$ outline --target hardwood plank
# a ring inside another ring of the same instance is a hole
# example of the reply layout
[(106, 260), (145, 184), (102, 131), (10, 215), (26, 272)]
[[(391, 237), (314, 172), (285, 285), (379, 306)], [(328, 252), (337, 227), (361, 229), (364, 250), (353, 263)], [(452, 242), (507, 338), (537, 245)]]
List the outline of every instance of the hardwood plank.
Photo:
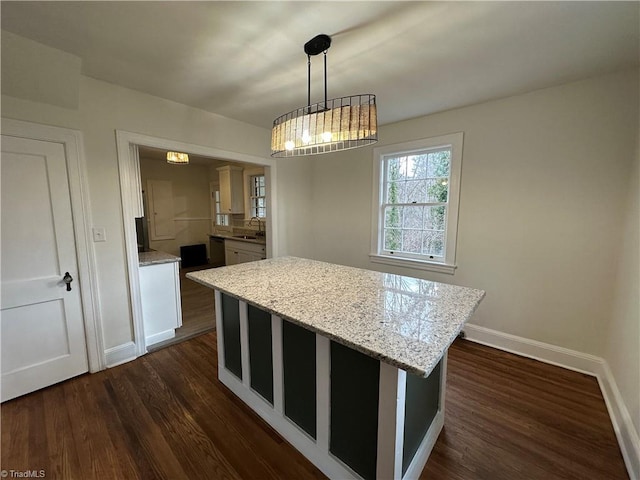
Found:
[[(77, 452), (74, 446), (72, 430), (68, 409), (59, 408), (47, 408), (45, 412), (46, 446), (48, 457), (47, 474), (55, 478), (77, 478), (81, 477), (80, 463)], [(53, 406), (65, 404), (63, 388), (47, 388), (42, 391), (44, 404)]]
[(80, 463), (82, 475), (88, 478), (115, 478), (122, 477), (124, 473), (121, 467), (121, 460), (116, 456), (117, 452), (108, 434), (107, 424), (108, 420), (98, 406), (97, 397), (101, 388), (101, 383), (93, 376), (88, 374), (49, 388), (63, 387), (65, 403), (56, 408), (67, 408), (71, 427), (71, 433)]
[[(216, 333), (211, 332), (149, 354), (137, 360), (96, 374), (83, 376), (1, 404), (1, 468), (21, 470), (44, 469), (48, 478), (73, 479), (125, 478), (130, 479), (318, 479), (326, 477), (217, 380)], [(456, 341), (449, 352), (445, 427), (420, 478), (428, 479), (469, 480), (628, 479), (599, 387), (594, 378), (465, 341)]]
[[(204, 432), (199, 424), (194, 420), (193, 409), (187, 408), (187, 404), (181, 402), (182, 397), (179, 390), (172, 390), (166, 381), (171, 377), (168, 370), (163, 370), (162, 377), (157, 372), (146, 358), (142, 365), (144, 369), (130, 369), (127, 373), (127, 380), (137, 387), (137, 392), (145, 405), (152, 420), (164, 432), (163, 437), (174, 456), (180, 459), (179, 463), (184, 471), (186, 478), (197, 478), (205, 473), (217, 479), (237, 479), (241, 478), (228, 460), (220, 452), (218, 447), (224, 439), (217, 443)], [(182, 371), (176, 374), (183, 375)]]
[[(124, 366), (111, 373), (110, 383), (105, 384), (125, 428), (126, 435), (135, 452), (137, 458), (142, 459), (145, 471), (143, 478), (188, 478), (181, 463), (168, 443), (164, 435), (169, 436), (172, 432), (165, 429), (154, 421), (148, 409), (148, 405), (139, 394), (140, 385), (134, 385), (125, 375), (132, 367)], [(136, 368), (143, 368), (144, 359), (140, 359)]]
[[(1, 469), (27, 470), (30, 466), (29, 449), (29, 431), (28, 429), (30, 421), (29, 415), (30, 405), (37, 400), (37, 393), (28, 395), (16, 400), (3, 403), (1, 409), (2, 421), (0, 422), (2, 427), (1, 432)], [(10, 452), (10, 456), (6, 455)]]
[[(216, 367), (211, 363), (210, 375), (197, 377), (203, 361), (211, 362), (210, 345), (204, 343), (205, 336), (198, 337), (202, 342), (196, 348), (182, 349), (171, 349), (170, 354), (178, 360), (181, 370), (190, 369), (188, 376), (180, 375), (172, 377), (178, 381), (183, 381), (186, 377), (198, 380), (187, 385), (176, 384), (176, 388), (182, 392), (192, 390), (199, 396), (201, 401), (196, 403), (202, 407), (200, 418), (204, 421), (213, 420), (213, 427), (223, 422), (229, 429), (226, 442), (226, 447), (232, 447), (230, 454), (241, 452), (241, 456), (250, 456), (257, 449), (266, 453), (264, 458), (251, 459), (265, 464), (268, 470), (259, 478), (283, 478), (283, 476), (294, 476), (307, 479), (311, 473), (315, 479), (319, 472), (305, 460), (301, 464), (306, 472), (297, 472), (298, 459), (303, 458), (269, 426), (243, 403), (239, 403), (236, 397), (223, 385), (221, 390), (218, 386)], [(269, 459), (270, 463), (266, 464), (265, 458)], [(284, 442), (286, 449), (281, 448)], [(248, 471), (243, 478), (250, 474)]]
[(449, 356), (445, 427), (420, 478), (510, 479), (515, 478), (538, 479), (624, 479), (628, 478), (605, 405), (596, 380), (592, 377), (465, 341), (456, 341), (450, 350)]

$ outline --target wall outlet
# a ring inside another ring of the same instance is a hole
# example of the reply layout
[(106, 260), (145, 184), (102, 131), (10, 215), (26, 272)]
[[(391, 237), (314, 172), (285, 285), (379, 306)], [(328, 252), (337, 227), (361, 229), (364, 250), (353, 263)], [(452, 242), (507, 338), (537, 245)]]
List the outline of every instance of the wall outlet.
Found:
[(103, 227), (93, 227), (93, 241), (96, 242), (106, 242), (106, 235), (105, 228)]

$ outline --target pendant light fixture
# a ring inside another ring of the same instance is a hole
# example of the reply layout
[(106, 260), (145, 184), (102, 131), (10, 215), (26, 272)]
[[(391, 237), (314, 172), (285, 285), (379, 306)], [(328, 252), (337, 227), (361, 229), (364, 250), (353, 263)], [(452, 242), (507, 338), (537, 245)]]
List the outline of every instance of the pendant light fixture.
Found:
[(189, 157), (187, 153), (168, 151), (167, 154), (167, 163), (171, 164), (175, 164), (184, 165), (189, 163)]
[[(303, 45), (308, 58), (308, 103), (306, 107), (299, 108), (275, 119), (273, 123), (271, 145), (272, 157), (306, 156), (350, 149), (377, 143), (377, 115), (375, 94), (361, 94), (327, 100), (327, 51), (331, 44), (331, 37), (321, 33)], [(311, 57), (324, 52), (324, 101), (311, 105)]]

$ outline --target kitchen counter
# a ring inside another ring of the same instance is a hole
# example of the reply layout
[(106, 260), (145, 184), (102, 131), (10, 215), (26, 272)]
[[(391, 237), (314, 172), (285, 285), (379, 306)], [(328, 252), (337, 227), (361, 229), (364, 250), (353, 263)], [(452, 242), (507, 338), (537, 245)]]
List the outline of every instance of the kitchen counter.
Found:
[(216, 269), (187, 273), (188, 278), (242, 300), (381, 361), (423, 377), (428, 376), (471, 316), (486, 293), (476, 289), (445, 284), (403, 276), (360, 269), (293, 257), (283, 257)]
[[(209, 237), (220, 238), (227, 240), (241, 241), (242, 242), (258, 244), (262, 245), (266, 245), (266, 237), (262, 236), (257, 236), (254, 238), (242, 238), (242, 236), (222, 233), (217, 233), (215, 234), (209, 234)], [(255, 235), (246, 234), (249, 236), (255, 236)]]
[(418, 479), (444, 424), (447, 360), (448, 348), (485, 295), (485, 291), (293, 257), (283, 257), (188, 273), (187, 277), (214, 289), (216, 310), (218, 370), (218, 379), (329, 477), (335, 479)]
[(139, 266), (146, 266), (158, 264), (171, 263), (178, 262), (182, 259), (180, 257), (168, 253), (157, 251), (149, 251), (145, 252), (138, 252), (139, 260)]

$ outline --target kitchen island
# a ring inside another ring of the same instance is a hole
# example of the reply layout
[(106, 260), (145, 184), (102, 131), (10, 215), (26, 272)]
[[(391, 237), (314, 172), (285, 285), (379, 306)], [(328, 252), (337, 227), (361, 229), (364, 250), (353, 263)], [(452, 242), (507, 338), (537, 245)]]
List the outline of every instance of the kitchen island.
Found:
[(330, 478), (400, 479), (418, 478), (443, 425), (447, 350), (484, 296), (484, 291), (397, 275), (353, 268), (293, 257), (284, 257), (189, 273), (186, 277), (215, 289), (219, 379)]

